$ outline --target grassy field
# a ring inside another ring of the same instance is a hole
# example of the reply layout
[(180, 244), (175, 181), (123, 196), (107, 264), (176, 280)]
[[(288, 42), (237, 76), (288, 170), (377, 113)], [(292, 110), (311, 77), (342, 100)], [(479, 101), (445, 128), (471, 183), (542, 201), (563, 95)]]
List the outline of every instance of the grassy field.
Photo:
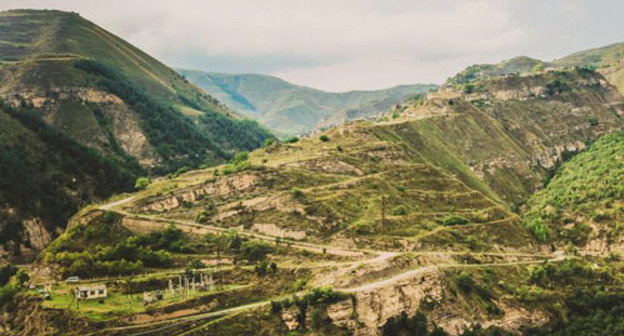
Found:
[[(214, 289), (210, 291), (191, 291), (186, 295), (182, 296), (176, 292), (172, 294), (163, 288), (163, 300), (156, 301), (148, 306), (144, 304), (142, 294), (136, 294), (128, 295), (115, 291), (108, 291), (108, 295), (101, 304), (98, 300), (82, 300), (77, 302), (73, 293), (74, 284), (61, 284), (59, 285), (53, 285), (52, 290), (51, 300), (43, 300), (44, 307), (59, 309), (69, 309), (75, 312), (79, 315), (87, 317), (93, 321), (104, 321), (124, 316), (146, 312), (148, 307), (161, 307), (176, 303), (181, 303), (185, 301), (195, 299), (200, 297), (238, 289), (246, 287), (243, 285), (226, 285), (218, 290)], [(34, 295), (37, 294), (35, 290), (30, 292)]]

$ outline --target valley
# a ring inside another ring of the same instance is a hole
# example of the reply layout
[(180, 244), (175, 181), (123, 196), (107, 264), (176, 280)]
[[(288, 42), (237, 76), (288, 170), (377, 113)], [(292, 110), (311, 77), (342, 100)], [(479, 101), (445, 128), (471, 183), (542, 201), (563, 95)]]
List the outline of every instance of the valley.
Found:
[(123, 335), (246, 336), (475, 336), (620, 335), (624, 330), (620, 317), (624, 307), (623, 247), (624, 101), (619, 73), (622, 43), (585, 51), (548, 62), (521, 56), (500, 63), (469, 66), (439, 86), (420, 84), (380, 90), (333, 93), (295, 85), (272, 76), (227, 74), (173, 69), (73, 12), (41, 10), (0, 11), (0, 312), (0, 335), (119, 336)]

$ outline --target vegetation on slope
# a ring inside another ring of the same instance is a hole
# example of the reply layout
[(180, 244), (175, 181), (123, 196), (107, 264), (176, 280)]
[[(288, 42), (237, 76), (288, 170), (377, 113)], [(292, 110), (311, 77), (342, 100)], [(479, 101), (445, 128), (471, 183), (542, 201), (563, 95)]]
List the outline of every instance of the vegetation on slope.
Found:
[(117, 160), (101, 156), (99, 153), (80, 144), (58, 131), (48, 126), (30, 111), (7, 107), (0, 111), (0, 170), (4, 173), (0, 174), (0, 202), (11, 206), (14, 210), (0, 213), (0, 240), (6, 249), (18, 253), (19, 245), (24, 239), (21, 221), (35, 216), (48, 223), (50, 232), (56, 226), (62, 226), (81, 204), (95, 198), (105, 198), (121, 190), (131, 190), (133, 180), (140, 169), (134, 159)]
[[(69, 216), (83, 204), (108, 197), (112, 192), (130, 191), (135, 178), (146, 173), (163, 174), (187, 166), (213, 165), (227, 160), (238, 151), (255, 149), (273, 135), (254, 121), (238, 119), (218, 101), (187, 81), (174, 71), (131, 45), (74, 13), (55, 11), (15, 10), (0, 13), (0, 96), (4, 102), (1, 117), (0, 155), (8, 173), (2, 176), (2, 182), (8, 186), (0, 191), (1, 215), (0, 242), (13, 254), (20, 252), (20, 244), (40, 250), (47, 242), (47, 235), (55, 235), (58, 228), (63, 228)], [(45, 228), (41, 238), (25, 232), (23, 223), (28, 220), (36, 221), (35, 229)], [(15, 184), (18, 179), (25, 181), (23, 185)]]
[(621, 228), (619, 223), (623, 217), (624, 207), (620, 200), (624, 197), (624, 186), (620, 183), (624, 177), (624, 132), (617, 131), (600, 138), (585, 151), (575, 156), (562, 166), (547, 186), (533, 195), (527, 202), (528, 210), (524, 215), (528, 228), (541, 240), (559, 239), (581, 245), (586, 242), (593, 230), (590, 226), (597, 226), (600, 234), (605, 236), (609, 241), (613, 241), (620, 236)]
[(468, 67), (447, 80), (447, 84), (458, 85), (467, 84), (476, 80), (492, 77), (507, 75), (515, 75), (526, 74), (541, 70), (548, 65), (544, 62), (524, 56), (520, 56), (502, 62), (497, 64), (476, 64)]
[(304, 133), (321, 126), (326, 127), (335, 124), (340, 121), (346, 121), (357, 118), (376, 117), (393, 105), (413, 94), (425, 92), (437, 86), (428, 84), (404, 85), (382, 90), (364, 91), (353, 91), (337, 93), (322, 91), (306, 87), (298, 86), (271, 76), (252, 74), (231, 74), (215, 73), (187, 70), (177, 70), (184, 76), (232, 108), (240, 112), (247, 117), (257, 120), (269, 126), (272, 130), (284, 134)]

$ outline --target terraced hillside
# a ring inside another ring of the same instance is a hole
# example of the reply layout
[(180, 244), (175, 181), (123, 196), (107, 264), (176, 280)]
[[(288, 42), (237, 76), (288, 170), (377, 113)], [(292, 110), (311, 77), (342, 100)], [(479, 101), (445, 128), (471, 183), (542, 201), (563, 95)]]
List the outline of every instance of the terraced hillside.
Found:
[[(585, 68), (565, 71), (477, 80), (471, 93), (448, 88), (429, 94), (424, 101), (411, 100), (378, 121), (360, 121), (338, 126), (316, 136), (278, 143), (269, 141), (262, 149), (237, 154), (228, 164), (156, 179), (140, 192), (116, 196), (103, 204), (88, 206), (72, 219), (69, 229), (53, 242), (29, 271), (36, 284), (78, 274), (86, 284), (106, 284), (112, 294), (103, 301), (74, 304), (69, 284), (52, 285), (50, 300), (38, 301), (36, 291), (26, 290), (15, 295), (15, 319), (0, 319), (0, 325), (18, 335), (49, 329), (76, 335), (255, 335), (259, 332), (268, 335), (395, 335), (427, 320), (456, 336), (478, 323), (492, 332), (522, 332), (529, 326), (542, 333), (566, 331), (570, 316), (593, 316), (593, 310), (578, 309), (578, 301), (611, 310), (602, 313), (617, 316), (621, 263), (614, 257), (581, 257), (555, 240), (552, 246), (531, 231), (513, 210), (540, 186), (552, 179), (547, 190), (558, 181), (557, 166), (591, 142), (609, 144), (609, 133), (622, 127), (623, 96), (599, 74)], [(199, 280), (211, 275), (211, 285), (184, 290), (182, 278)], [(161, 291), (162, 299), (146, 305), (138, 293)], [(25, 331), (19, 322), (36, 317), (42, 322)], [(593, 147), (576, 156), (564, 168), (594, 151)], [(67, 314), (61, 326), (49, 314)]]
[[(0, 13), (0, 97), (2, 101), (0, 145), (4, 170), (0, 184), (14, 186), (2, 189), (0, 196), (0, 212), (5, 219), (0, 224), (0, 244), (12, 254), (28, 251), (30, 247), (41, 248), (64, 227), (68, 218), (84, 203), (107, 197), (112, 193), (131, 189), (136, 175), (165, 173), (186, 166), (212, 165), (225, 162), (235, 151), (257, 149), (271, 134), (253, 121), (241, 120), (215, 99), (187, 81), (173, 70), (119, 38), (74, 13), (55, 11), (14, 10)], [(24, 187), (16, 188), (14, 178), (19, 176), (28, 183)]]
[(435, 89), (437, 85), (427, 84), (403, 85), (381, 90), (365, 91), (353, 91), (334, 93), (295, 85), (278, 78), (266, 75), (250, 74), (232, 74), (216, 73), (187, 70), (178, 70), (182, 75), (245, 116), (259, 121), (267, 125), (273, 130), (281, 134), (294, 134), (305, 133), (320, 127), (332, 126), (349, 120), (373, 118), (389, 108), (394, 104), (398, 103), (415, 94), (424, 93), (431, 89)]
[(248, 160), (194, 173), (178, 180), (158, 182), (125, 206), (130, 212), (191, 221), (196, 220), (226, 228), (243, 228), (315, 241), (333, 240), (353, 246), (378, 246), (393, 249), (410, 249), (428, 244), (445, 244), (458, 247), (472, 238), (483, 241), (488, 248), (510, 244), (517, 233), (517, 218), (506, 209), (512, 202), (519, 202), (542, 185), (543, 181), (566, 153), (579, 151), (601, 135), (622, 127), (623, 101), (617, 90), (607, 84), (601, 76), (590, 71), (577, 70), (519, 77), (498, 78), (479, 82), (479, 92), (468, 94), (446, 90), (431, 94), (424, 103), (404, 106), (402, 115), (389, 121), (352, 123), (332, 129), (319, 139), (305, 138), (295, 143), (273, 144), (252, 153)]

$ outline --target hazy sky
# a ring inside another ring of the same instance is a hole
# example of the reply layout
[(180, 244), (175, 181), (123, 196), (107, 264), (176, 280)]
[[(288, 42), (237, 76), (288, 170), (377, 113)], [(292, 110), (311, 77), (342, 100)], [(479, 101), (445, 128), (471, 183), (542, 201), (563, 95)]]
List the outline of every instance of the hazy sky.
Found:
[(408, 83), (431, 82), (440, 83), (466, 66), (474, 63), (495, 62), (521, 55), (548, 60), (588, 48), (624, 41), (623, 0), (519, 0), (515, 1), (493, 0), (400, 0), (392, 1), (344, 0), (225, 0), (221, 1), (195, 0), (160, 1), (152, 0), (60, 0), (54, 1), (0, 0), (0, 9), (23, 8), (51, 8), (75, 11), (158, 58), (170, 66), (211, 71), (273, 74), (295, 83), (327, 90), (373, 89)]

